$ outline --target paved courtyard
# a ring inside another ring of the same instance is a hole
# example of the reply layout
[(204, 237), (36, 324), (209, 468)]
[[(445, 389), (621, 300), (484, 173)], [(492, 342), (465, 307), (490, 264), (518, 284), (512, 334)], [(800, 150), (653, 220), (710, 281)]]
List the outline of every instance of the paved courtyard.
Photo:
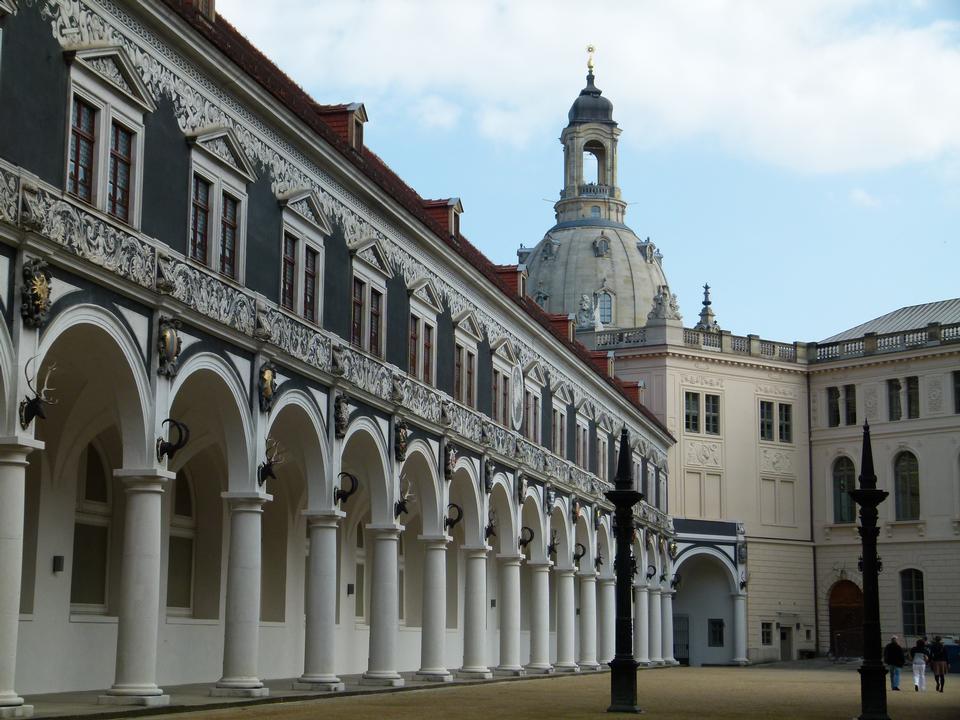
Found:
[[(173, 703), (186, 702), (196, 708), (196, 712), (149, 713), (154, 720), (181, 720), (186, 717), (208, 720), (254, 720), (280, 718), (287, 720), (316, 720), (349, 717), (353, 720), (424, 720), (454, 715), (460, 720), (499, 718), (602, 718), (608, 702), (610, 675), (603, 674), (515, 680), (492, 683), (471, 683), (447, 687), (361, 694), (202, 710), (189, 693), (179, 694), (172, 687)], [(742, 668), (676, 668), (641, 671), (638, 676), (640, 703), (647, 716), (677, 719), (723, 718), (738, 719), (853, 718), (859, 713), (859, 677), (854, 663), (838, 665), (820, 660)], [(892, 720), (958, 720), (960, 716), (960, 676), (948, 676), (947, 693), (915, 693), (906, 675), (903, 692), (887, 694)], [(38, 715), (70, 717), (69, 707), (37, 703)], [(97, 710), (89, 705), (73, 712)]]

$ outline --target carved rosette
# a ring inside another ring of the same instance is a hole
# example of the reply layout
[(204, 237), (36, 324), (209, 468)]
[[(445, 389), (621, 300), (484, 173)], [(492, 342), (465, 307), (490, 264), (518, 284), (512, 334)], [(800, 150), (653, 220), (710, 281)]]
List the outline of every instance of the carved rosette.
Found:
[(179, 336), (181, 325), (179, 320), (165, 317), (161, 317), (158, 326), (157, 344), (158, 364), (158, 374), (164, 377), (173, 378), (176, 374), (178, 367), (178, 358), (181, 351), (181, 340)]
[(42, 258), (32, 258), (24, 262), (22, 270), (21, 303), (21, 313), (24, 323), (27, 327), (37, 329), (42, 328), (47, 321), (51, 302), (50, 295), (51, 291), (52, 277), (48, 264)]
[(274, 406), (277, 390), (276, 367), (272, 362), (268, 361), (262, 364), (260, 368), (258, 380), (258, 389), (259, 405), (262, 412), (270, 412)]

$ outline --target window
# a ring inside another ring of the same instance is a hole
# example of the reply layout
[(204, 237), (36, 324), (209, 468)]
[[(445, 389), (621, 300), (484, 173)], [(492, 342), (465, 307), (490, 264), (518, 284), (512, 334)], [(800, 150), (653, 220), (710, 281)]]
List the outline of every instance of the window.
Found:
[(774, 441), (774, 422), (773, 418), (774, 412), (774, 403), (771, 401), (760, 401), (760, 422), (759, 431), (761, 440), (770, 441)]
[(556, 409), (552, 411), (552, 447), (555, 454), (566, 459), (566, 429), (565, 424), (566, 420), (566, 416), (564, 412)]
[(220, 253), (220, 273), (231, 278), (236, 278), (236, 265), (239, 201), (227, 193), (222, 193), (222, 199)]
[(289, 310), (294, 310), (295, 290), (295, 286), (297, 270), (296, 264), (297, 252), (297, 238), (285, 232), (283, 244), (283, 271), (282, 282), (281, 303), (283, 307)]
[(492, 375), (492, 385), (491, 389), (492, 397), (492, 417), (494, 421), (499, 422), (501, 417), (500, 398), (500, 389), (502, 381), (501, 378), (501, 374), (498, 370), (494, 369)]
[(70, 598), (72, 612), (89, 613), (107, 613), (112, 505), (111, 480), (105, 463), (98, 449), (92, 444), (87, 446), (81, 457), (77, 507), (75, 517)]
[(433, 350), (433, 327), (428, 324), (424, 323), (423, 330), (423, 350), (422, 354), (423, 364), (423, 381), (427, 384), (432, 384)]
[(365, 293), (365, 283), (355, 277), (353, 282), (352, 305), (351, 328), (351, 343), (358, 347), (362, 347), (363, 308)]
[(887, 382), (888, 418), (891, 421), (896, 421), (901, 419), (902, 415), (901, 400), (900, 398), (901, 384), (898, 379), (889, 379)]
[(856, 398), (856, 385), (849, 384), (844, 386), (845, 425), (857, 425)]
[(954, 408), (954, 414), (960, 414), (960, 371), (954, 371), (952, 374), (953, 386)]
[(778, 406), (779, 417), (778, 432), (778, 438), (781, 443), (792, 443), (792, 404), (780, 403)]
[(761, 625), (761, 644), (765, 646), (772, 646), (772, 623), (768, 622), (762, 622)]
[(357, 524), (356, 528), (355, 549), (355, 596), (354, 613), (355, 617), (361, 620), (365, 619), (365, 561), (366, 557), (365, 550), (363, 522)]
[(894, 480), (896, 515), (896, 520), (918, 520), (920, 515), (919, 482), (918, 462), (915, 455), (907, 450), (897, 455), (894, 465)]
[[(381, 358), (384, 352), (384, 319), (386, 315), (385, 299), (386, 295), (386, 275), (380, 266), (356, 254), (354, 258), (353, 288), (351, 296), (351, 344)], [(364, 253), (370, 256), (374, 255), (369, 249)], [(377, 248), (376, 258), (379, 263), (379, 252)]]
[(505, 372), (494, 369), (493, 374), (492, 393), (493, 397), (492, 408), (493, 419), (502, 425), (509, 427), (510, 423), (510, 376)]
[(209, 235), (210, 198), (211, 184), (198, 174), (194, 174), (193, 180), (191, 227), (190, 257), (203, 264), (207, 264)]
[(840, 424), (840, 410), (839, 405), (840, 391), (838, 387), (827, 387), (828, 409), (828, 427), (838, 427)]
[(193, 607), (195, 536), (196, 531), (193, 496), (190, 481), (182, 469), (177, 474), (174, 484), (168, 553), (167, 607), (170, 614), (190, 615)]
[(598, 298), (601, 323), (606, 324), (612, 323), (612, 296), (606, 292), (601, 292)]
[(704, 431), (709, 434), (720, 435), (720, 395), (704, 394)]
[(531, 390), (525, 390), (524, 399), (524, 434), (527, 439), (538, 444), (541, 442), (541, 399), (539, 394)]
[(368, 349), (370, 353), (378, 357), (382, 355), (381, 338), (382, 316), (382, 302), (383, 294), (377, 290), (371, 290), (370, 295), (370, 304), (368, 325), (369, 331), (369, 344)]
[(919, 408), (919, 378), (916, 376), (906, 378), (907, 400), (907, 415), (909, 419), (913, 419), (918, 418), (920, 413)]
[(78, 96), (74, 96), (73, 103), (69, 155), (69, 162), (67, 191), (88, 202), (92, 202), (93, 197), (95, 129), (96, 110)]
[(419, 365), (418, 361), (420, 348), (419, 336), (420, 318), (411, 313), (409, 321), (409, 346), (408, 350), (409, 354), (409, 374), (415, 377), (419, 376), (418, 369)]
[(601, 208), (598, 206), (591, 206), (590, 210), (591, 218), (601, 218)]
[(402, 532), (398, 538), (398, 619), (403, 623), (405, 616), (405, 567), (404, 536)]
[(855, 505), (848, 492), (855, 488), (855, 468), (852, 460), (846, 457), (840, 457), (833, 464), (833, 501), (834, 523), (852, 523), (855, 519)]
[(464, 349), (462, 345), (456, 343), (454, 355), (454, 399), (459, 402), (463, 402), (464, 398), (463, 387), (464, 367), (463, 369), (464, 357)]
[(110, 167), (109, 174), (107, 212), (125, 222), (129, 220), (131, 182), (132, 176), (133, 133), (115, 121), (111, 129)]
[(318, 310), (317, 303), (318, 299), (317, 286), (318, 271), (320, 260), (320, 254), (315, 248), (307, 246), (305, 252), (303, 307), (303, 317), (314, 324), (318, 321)]
[(708, 619), (708, 647), (724, 647), (724, 619)]
[(685, 392), (685, 431), (693, 433), (699, 433), (700, 429), (699, 424), (699, 413), (700, 397), (699, 393), (689, 392)]
[(576, 426), (576, 432), (575, 461), (578, 466), (587, 470), (589, 455), (589, 431), (587, 426), (578, 422)]
[(923, 578), (922, 572), (916, 569), (907, 569), (900, 572), (903, 622), (903, 634), (907, 636), (922, 636), (926, 634), (924, 601)]
[(465, 381), (466, 399), (466, 404), (471, 407), (475, 407), (475, 381), (476, 355), (472, 352), (467, 352), (466, 377)]
[(597, 474), (601, 480), (608, 481), (609, 465), (608, 442), (607, 438), (604, 433), (599, 433), (597, 441)]

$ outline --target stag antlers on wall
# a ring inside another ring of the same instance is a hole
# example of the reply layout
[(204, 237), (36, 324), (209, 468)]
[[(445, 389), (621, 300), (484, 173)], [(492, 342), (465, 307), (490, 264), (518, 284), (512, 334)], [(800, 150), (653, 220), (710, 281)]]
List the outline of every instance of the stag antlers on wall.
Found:
[(156, 454), (158, 462), (162, 462), (164, 457), (171, 461), (175, 454), (187, 444), (190, 436), (190, 432), (187, 425), (171, 418), (166, 418), (161, 424), (161, 426), (169, 424), (172, 428), (177, 430), (178, 436), (177, 440), (173, 442), (166, 440), (162, 437), (158, 438), (156, 444)]
[[(358, 490), (359, 482), (356, 476), (344, 471), (339, 473), (338, 477), (341, 482), (340, 487), (334, 488), (333, 495), (334, 503), (338, 503), (343, 507), (349, 498)], [(351, 489), (345, 490), (343, 486), (344, 479), (349, 480)]]
[(57, 404), (58, 400), (53, 399), (47, 394), (54, 389), (49, 386), (50, 376), (56, 368), (56, 363), (50, 364), (44, 377), (42, 388), (38, 391), (34, 385), (37, 375), (31, 376), (30, 367), (39, 356), (34, 356), (26, 362), (24, 370), (25, 379), (28, 387), (33, 394), (32, 398), (28, 397), (21, 401), (19, 408), (19, 418), (22, 429), (26, 430), (35, 418), (46, 419), (45, 406)]
[[(394, 511), (396, 520), (402, 514), (409, 513), (408, 503), (416, 496), (412, 493), (410, 484), (405, 475), (401, 477), (401, 496), (399, 500), (395, 502), (395, 507)], [(402, 489), (405, 483), (406, 489)]]
[(274, 470), (276, 465), (282, 464), (285, 460), (285, 456), (282, 454), (279, 442), (271, 438), (267, 438), (266, 449), (266, 460), (258, 466), (258, 486), (262, 487), (266, 483), (268, 479), (277, 479)]

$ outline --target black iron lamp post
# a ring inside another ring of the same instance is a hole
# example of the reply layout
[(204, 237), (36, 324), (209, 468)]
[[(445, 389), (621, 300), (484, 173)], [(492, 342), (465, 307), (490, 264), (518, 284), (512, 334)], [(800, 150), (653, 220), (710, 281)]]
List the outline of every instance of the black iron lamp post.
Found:
[(615, 489), (604, 494), (615, 505), (616, 552), (614, 565), (616, 576), (615, 596), (616, 622), (615, 657), (609, 664), (611, 668), (611, 702), (607, 712), (640, 713), (641, 709), (637, 705), (637, 663), (633, 654), (633, 636), (631, 598), (633, 579), (633, 559), (632, 538), (634, 524), (632, 508), (643, 498), (642, 494), (634, 489), (629, 438), (629, 434), (625, 426), (621, 434)]
[(859, 488), (849, 492), (851, 497), (860, 507), (860, 525), (858, 529), (862, 544), (862, 559), (864, 616), (863, 627), (864, 646), (863, 651), (863, 663), (859, 671), (861, 678), (861, 713), (858, 720), (888, 720), (885, 677), (886, 671), (882, 662), (881, 633), (879, 615), (879, 595), (878, 586), (879, 560), (877, 554), (877, 542), (879, 531), (877, 524), (878, 514), (877, 507), (889, 494), (877, 488), (877, 479), (874, 471), (869, 424), (865, 422), (863, 428), (863, 444)]

